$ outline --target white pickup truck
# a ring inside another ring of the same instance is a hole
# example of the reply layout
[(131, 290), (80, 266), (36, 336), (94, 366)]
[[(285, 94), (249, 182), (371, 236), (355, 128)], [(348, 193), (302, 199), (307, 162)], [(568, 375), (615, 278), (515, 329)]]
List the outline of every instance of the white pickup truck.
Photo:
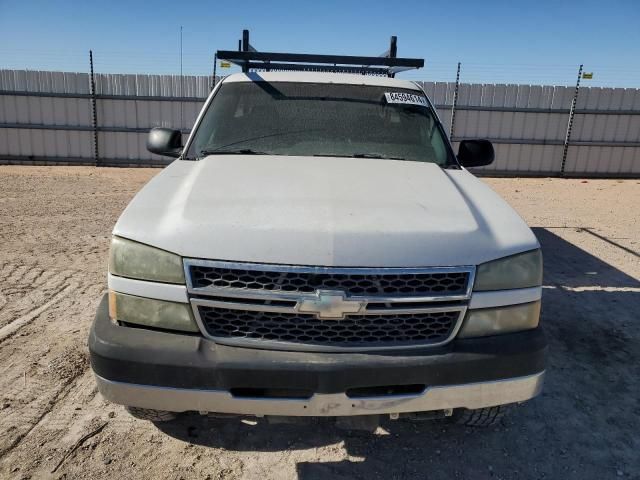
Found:
[(378, 416), (450, 419), (474, 426), (494, 423), (507, 405), (524, 402), (541, 392), (545, 368), (546, 342), (539, 324), (543, 264), (539, 244), (525, 222), (495, 193), (464, 167), (485, 165), (493, 161), (493, 148), (487, 140), (464, 140), (456, 156), (432, 105), (418, 84), (393, 78), (337, 73), (291, 72), (249, 73), (229, 75), (210, 94), (184, 147), (179, 132), (160, 128), (151, 131), (147, 146), (152, 152), (179, 157), (138, 192), (113, 229), (108, 278), (109, 292), (100, 305), (89, 339), (92, 366), (103, 397), (126, 407), (136, 416), (156, 421), (171, 419), (178, 412), (264, 416)]

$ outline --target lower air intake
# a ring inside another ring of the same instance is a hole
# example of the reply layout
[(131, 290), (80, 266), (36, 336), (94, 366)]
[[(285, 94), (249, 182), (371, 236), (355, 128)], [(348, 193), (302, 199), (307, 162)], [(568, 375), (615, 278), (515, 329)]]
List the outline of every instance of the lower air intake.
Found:
[(352, 315), (340, 320), (322, 320), (313, 315), (294, 313), (282, 313), (239, 310), (205, 306), (198, 306), (198, 313), (207, 332), (212, 338), (245, 340), (249, 343), (262, 343), (267, 344), (276, 342), (302, 346), (304, 345), (355, 348), (371, 348), (425, 345), (443, 342), (450, 337), (460, 315), (460, 311), (399, 314), (371, 315)]

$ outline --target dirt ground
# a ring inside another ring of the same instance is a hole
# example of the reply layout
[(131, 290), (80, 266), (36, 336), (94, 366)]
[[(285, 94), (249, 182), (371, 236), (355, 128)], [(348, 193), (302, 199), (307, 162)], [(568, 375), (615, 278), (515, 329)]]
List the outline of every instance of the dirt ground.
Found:
[(633, 180), (483, 179), (507, 199), (535, 229), (544, 249), (545, 273), (542, 320), (551, 345), (545, 393), (508, 416), (499, 427), (479, 430), (438, 424), (385, 421), (375, 434), (345, 433), (330, 422), (305, 420), (292, 424), (255, 424), (190, 416), (162, 428), (131, 418), (122, 408), (107, 403), (98, 395), (87, 361), (86, 340), (94, 312), (106, 283), (106, 259), (111, 227), (134, 193), (159, 170), (145, 169), (99, 169), (88, 167), (0, 167), (0, 478), (86, 478), (90, 479), (139, 478), (211, 479), (232, 478), (288, 479), (407, 478), (450, 479), (531, 478), (574, 479), (640, 478), (640, 231), (640, 181)]

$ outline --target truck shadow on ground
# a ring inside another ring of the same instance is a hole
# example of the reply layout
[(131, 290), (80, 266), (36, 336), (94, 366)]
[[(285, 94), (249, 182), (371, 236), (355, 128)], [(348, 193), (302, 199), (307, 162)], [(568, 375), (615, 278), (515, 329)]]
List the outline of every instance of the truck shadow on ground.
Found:
[[(543, 247), (545, 267), (542, 320), (550, 346), (545, 390), (540, 397), (517, 408), (495, 428), (473, 429), (434, 422), (414, 423), (384, 420), (376, 434), (339, 431), (329, 419), (300, 419), (292, 424), (270, 424), (263, 420), (249, 426), (237, 419), (212, 419), (193, 415), (158, 427), (168, 435), (189, 443), (241, 452), (300, 451), (297, 472), (300, 479), (341, 478), (567, 478), (596, 479), (637, 475), (640, 470), (640, 435), (640, 384), (640, 342), (636, 321), (640, 306), (640, 282), (565, 240), (549, 229), (534, 229)], [(313, 449), (328, 446), (338, 449), (343, 458), (336, 462), (319, 462)], [(622, 258), (638, 259), (628, 252), (621, 252)]]

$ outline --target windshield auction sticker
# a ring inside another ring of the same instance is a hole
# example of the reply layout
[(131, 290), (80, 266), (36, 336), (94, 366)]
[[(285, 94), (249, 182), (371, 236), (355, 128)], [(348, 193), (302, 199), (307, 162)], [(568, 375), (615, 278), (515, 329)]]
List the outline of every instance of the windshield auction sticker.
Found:
[(387, 103), (417, 105), (426, 107), (428, 106), (426, 97), (420, 95), (402, 92), (385, 92), (385, 96)]

